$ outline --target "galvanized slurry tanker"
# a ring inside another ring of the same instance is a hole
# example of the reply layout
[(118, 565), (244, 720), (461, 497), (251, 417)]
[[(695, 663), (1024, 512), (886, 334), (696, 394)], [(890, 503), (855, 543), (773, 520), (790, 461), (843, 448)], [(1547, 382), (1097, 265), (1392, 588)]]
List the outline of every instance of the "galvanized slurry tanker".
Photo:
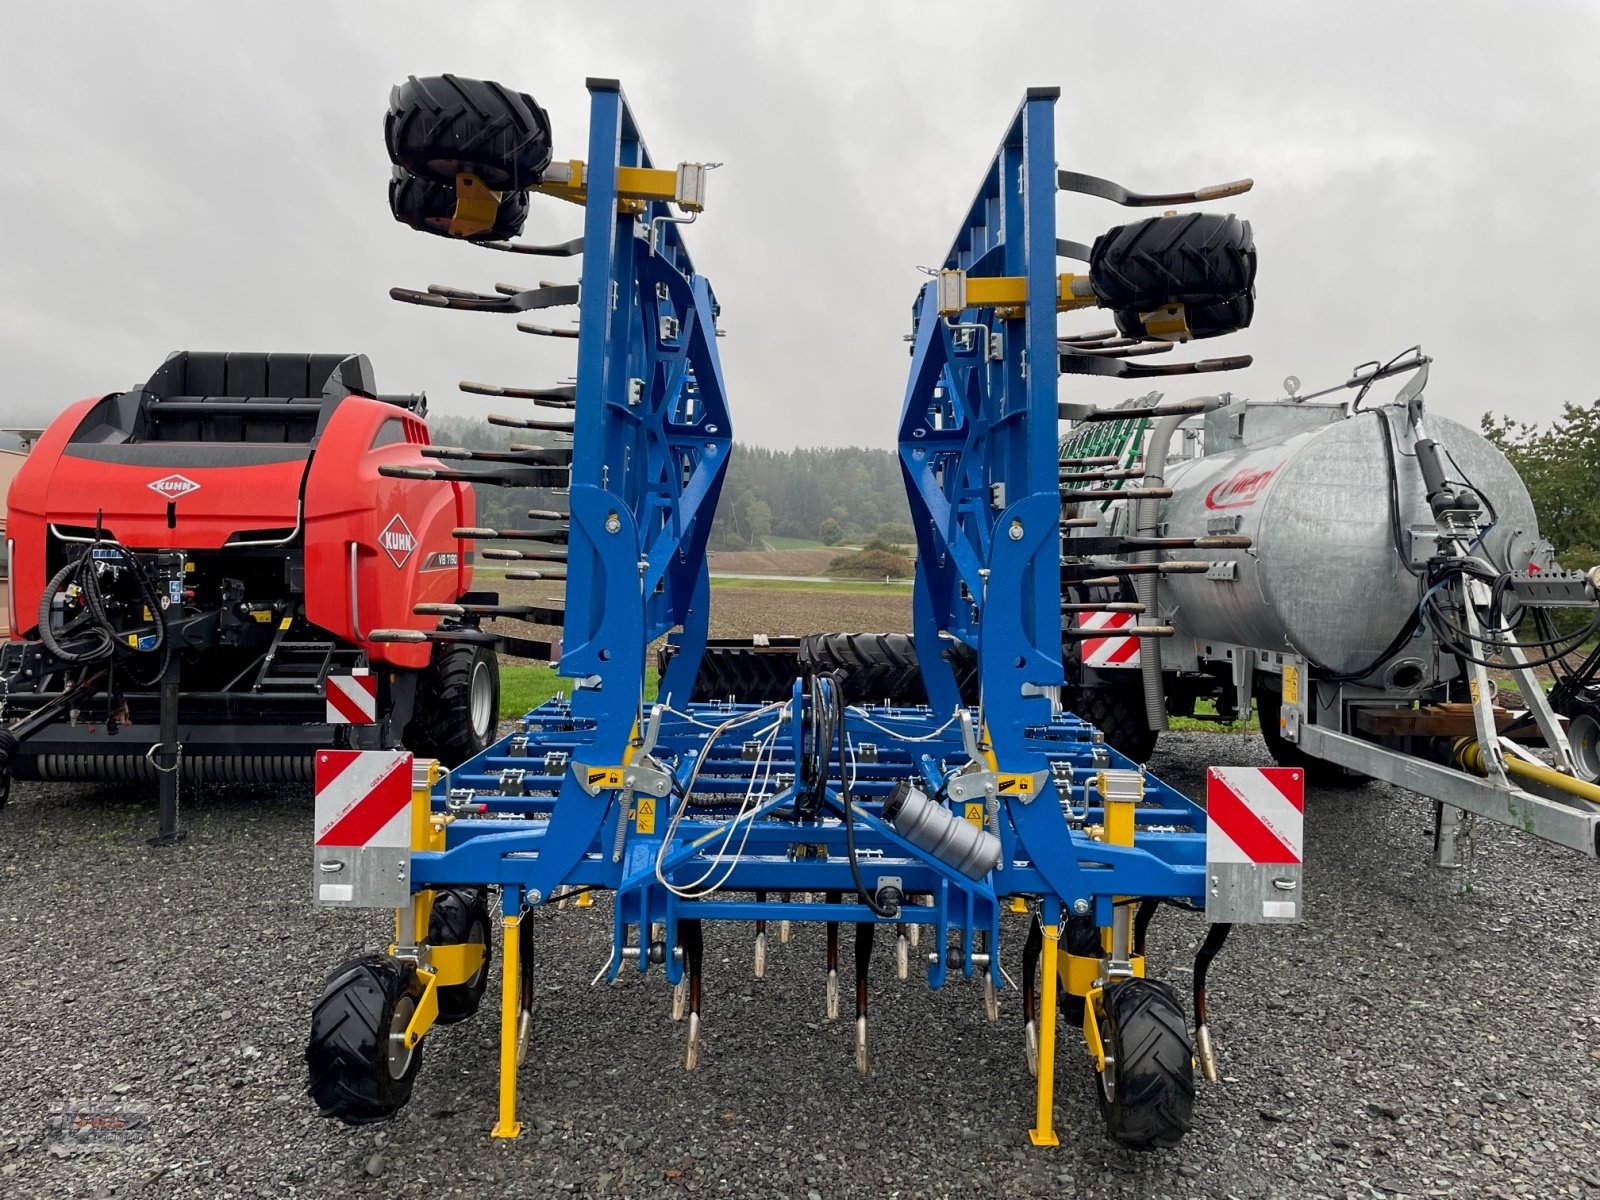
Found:
[[(1131, 359), (1191, 336), (1222, 334), (1248, 321), (1255, 252), (1241, 221), (1164, 216), (1110, 231), (1091, 248), (1056, 238), (1056, 202), (1062, 191), (1170, 207), (1248, 188), (1149, 197), (1055, 167), (1054, 88), (1029, 91), (986, 171), (939, 275), (917, 297), (911, 374), (901, 420), (902, 461), (921, 528), (917, 642), (932, 707), (867, 706), (850, 673), (813, 660), (775, 700), (691, 703), (711, 600), (704, 545), (732, 441), (716, 345), (717, 304), (684, 248), (681, 226), (705, 206), (705, 166), (655, 167), (617, 83), (592, 79), (588, 159), (552, 162), (544, 114), (531, 99), (495, 85), (447, 76), (406, 82), (393, 92), (388, 127), (397, 218), (511, 253), (582, 256), (582, 281), (478, 294), (445, 287), (391, 293), (405, 302), (497, 313), (576, 305), (577, 380), (571, 387), (477, 388), (571, 413), (570, 423), (523, 415), (491, 418), (506, 427), (571, 434), (569, 514), (536, 513), (529, 531), (461, 529), (463, 539), (514, 540), (532, 578), (566, 577), (564, 609), (479, 605), (474, 612), (562, 624), (563, 642), (550, 653), (575, 690), (525, 715), (521, 730), (440, 780), (432, 764), (380, 753), (319, 753), (314, 891), (320, 902), (395, 909), (394, 945), (338, 967), (314, 1010), (307, 1053), (311, 1094), (323, 1113), (352, 1123), (383, 1119), (408, 1102), (432, 1026), (472, 1016), (489, 982), (494, 927), (501, 929), (499, 1137), (517, 1136), (517, 1071), (528, 1046), (535, 975), (528, 909), (601, 888), (613, 894), (611, 952), (594, 979), (659, 968), (687, 1025), (685, 1067), (704, 1054), (705, 920), (753, 922), (755, 973), (765, 970), (769, 925), (783, 942), (796, 921), (826, 926), (819, 1000), (839, 1017), (839, 926), (854, 926), (855, 1066), (869, 1071), (868, 968), (881, 929), (906, 979), (915, 946), (933, 988), (959, 975), (978, 982), (990, 1020), (999, 1020), (1001, 991), (1020, 979), (1023, 1042), (1037, 1078), (1033, 1142), (1053, 1145), (1057, 1011), (1081, 1025), (1109, 1136), (1133, 1148), (1173, 1146), (1192, 1125), (1195, 1057), (1216, 1078), (1204, 1008), (1206, 971), (1233, 922), (1299, 919), (1303, 770), (1213, 771), (1208, 813), (1110, 748), (1092, 726), (1060, 708), (1063, 568), (1056, 452), (1060, 373), (1136, 376), (1154, 370)], [(1202, 911), (1213, 924), (1194, 965), (1195, 1039), (1175, 989), (1146, 976), (1145, 932), (1161, 903)], [(583, 204), (584, 236), (556, 246), (515, 244), (528, 192)], [(1057, 314), (1098, 304), (1115, 310), (1125, 337), (1062, 338)], [(547, 450), (514, 446), (437, 477), (501, 480)], [(655, 703), (642, 700), (646, 646), (665, 633), (676, 642)], [(980, 686), (979, 703), (964, 706), (944, 646), (967, 646)], [(1059, 274), (1059, 256), (1088, 258), (1088, 274)], [(1235, 358), (1160, 369), (1171, 374), (1240, 364)], [(572, 336), (572, 329), (529, 324), (536, 335)]]
[[(1137, 485), (1091, 506), (1063, 483), (1068, 522), (1084, 528), (1065, 545), (1107, 579), (1097, 596), (1138, 604), (1149, 629), (1119, 628), (1084, 646), (1076, 667), (1081, 685), (1117, 698), (1121, 719), (1112, 739), (1137, 757), (1147, 756), (1169, 712), (1192, 713), (1197, 699), (1210, 697), (1225, 716), (1260, 708), (1263, 735), (1275, 759), (1327, 782), (1357, 783), (1376, 776), (1437, 800), (1434, 861), (1443, 867), (1463, 864), (1464, 814), (1481, 816), (1595, 857), (1600, 854), (1600, 766), (1594, 748), (1600, 725), (1599, 652), (1567, 666), (1600, 627), (1599, 574), (1563, 571), (1540, 535), (1528, 492), (1506, 459), (1479, 434), (1426, 412), (1422, 401), (1430, 360), (1414, 348), (1386, 363), (1367, 364), (1342, 386), (1302, 397), (1292, 377), (1283, 400), (1259, 403), (1222, 395), (1188, 402), (1204, 414), (1151, 423), (1134, 400), (1111, 425), (1077, 427), (1063, 443), (1064, 456), (1106, 451)], [(1127, 533), (1206, 542), (1193, 552), (1157, 549), (1145, 564), (1105, 560), (1106, 536)], [(1371, 402), (1373, 387), (1388, 378), (1404, 382), (1390, 403)], [(1551, 616), (1554, 609), (1578, 609), (1577, 631), (1559, 632)], [(1554, 666), (1561, 681), (1548, 699), (1535, 668)], [(1490, 670), (1511, 675), (1516, 691), (1498, 689)]]

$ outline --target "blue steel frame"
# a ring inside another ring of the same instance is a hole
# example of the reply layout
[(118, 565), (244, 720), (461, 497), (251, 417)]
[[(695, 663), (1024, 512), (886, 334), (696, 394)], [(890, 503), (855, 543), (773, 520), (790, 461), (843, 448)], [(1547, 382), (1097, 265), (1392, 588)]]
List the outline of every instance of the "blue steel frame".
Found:
[[(891, 921), (933, 925), (935, 946), (956, 930), (966, 952), (986, 933), (993, 981), (1004, 987), (999, 944), (1001, 901), (1013, 896), (1039, 897), (1044, 924), (1057, 925), (1064, 906), (1109, 926), (1117, 897), (1204, 898), (1204, 810), (1148, 775), (1133, 846), (1111, 846), (1085, 831), (1104, 817), (1089, 783), (1098, 769), (1135, 767), (1038, 691), (1062, 682), (1057, 471), (1053, 91), (1031, 91), (1005, 137), (946, 262), (978, 274), (1026, 274), (1027, 310), (1017, 317), (969, 312), (952, 328), (937, 317), (930, 290), (920, 297), (915, 351), (901, 430), (902, 460), (920, 536), (915, 626), (932, 709), (846, 709), (847, 766), (819, 781), (802, 779), (815, 703), (798, 681), (790, 701), (767, 706), (683, 704), (704, 643), (707, 582), (704, 541), (726, 456), (728, 427), (714, 348), (710, 291), (667, 226), (654, 256), (634, 217), (616, 215), (614, 166), (647, 161), (619, 91), (594, 90), (572, 503), (573, 525), (564, 674), (583, 680), (571, 701), (552, 700), (524, 717), (525, 747), (515, 754), (509, 738), (455, 771), (449, 785), (488, 810), (447, 824), (445, 850), (413, 854), (412, 887), (501, 884), (506, 915), (553, 898), (559, 886), (599, 886), (615, 892), (613, 978), (655, 922), (665, 926), (664, 974), (675, 983), (685, 968), (674, 947), (681, 919)], [(959, 728), (954, 680), (937, 650), (944, 630), (978, 647), (984, 699), (982, 752), (1000, 772), (1044, 773), (1033, 799), (1003, 798), (990, 823), (1002, 843), (1001, 866), (974, 881), (908, 843), (882, 819), (882, 802), (898, 779), (915, 778), (934, 796), (972, 759)], [(645, 644), (676, 622), (684, 626), (683, 650), (663, 681), (654, 761), (672, 777), (672, 794), (656, 804), (619, 789), (588, 795), (567, 765), (613, 766), (638, 751)], [(850, 811), (866, 886), (894, 876), (905, 894), (932, 899), (884, 919), (856, 899), (843, 822)], [(660, 285), (685, 326), (681, 353), (652, 341)], [(812, 905), (746, 895), (837, 891), (840, 902)], [(681, 415), (691, 376), (703, 401), (690, 419)], [(645, 378), (645, 403), (630, 405), (627, 378)], [(522, 770), (513, 795), (501, 794), (505, 770)], [(945, 957), (929, 965), (929, 984), (945, 981)], [(667, 474), (630, 469), (629, 452)], [(982, 325), (969, 349), (959, 326)], [(866, 761), (857, 747), (871, 741), (877, 761)], [(990, 334), (999, 334), (998, 356), (987, 358)], [(708, 871), (718, 886), (693, 892)]]

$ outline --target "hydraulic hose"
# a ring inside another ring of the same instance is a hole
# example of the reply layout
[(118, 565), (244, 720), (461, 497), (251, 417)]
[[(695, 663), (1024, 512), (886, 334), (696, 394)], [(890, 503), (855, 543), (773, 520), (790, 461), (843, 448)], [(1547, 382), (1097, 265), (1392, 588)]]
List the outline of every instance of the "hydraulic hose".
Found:
[[(1582, 781), (1545, 766), (1533, 764), (1515, 756), (1508, 755), (1504, 759), (1505, 770), (1509, 774), (1596, 804), (1600, 804), (1600, 786)], [(1482, 749), (1474, 739), (1464, 738), (1455, 743), (1453, 756), (1457, 764), (1481, 775), (1487, 775)]]

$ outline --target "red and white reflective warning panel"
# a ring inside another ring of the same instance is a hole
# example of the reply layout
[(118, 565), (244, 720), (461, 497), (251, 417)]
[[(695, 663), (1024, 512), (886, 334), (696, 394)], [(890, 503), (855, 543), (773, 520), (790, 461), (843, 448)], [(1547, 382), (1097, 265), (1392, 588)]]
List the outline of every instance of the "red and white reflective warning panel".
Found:
[(402, 750), (355, 751), (318, 750), (315, 757), (315, 845), (319, 847), (366, 847), (407, 848), (411, 845), (410, 808), (412, 793), (412, 753)]
[(1304, 771), (1298, 768), (1210, 767), (1207, 773), (1207, 858), (1209, 863), (1236, 863), (1262, 865), (1301, 864), (1304, 851)]
[(330, 724), (370, 724), (376, 722), (376, 700), (377, 678), (365, 669), (357, 669), (350, 675), (330, 676), (325, 680), (326, 721)]
[(1134, 625), (1135, 614), (1123, 612), (1091, 612), (1078, 615), (1079, 629), (1107, 630), (1107, 636), (1087, 638), (1081, 642), (1082, 665), (1093, 667), (1131, 667), (1140, 665), (1138, 637), (1114, 636), (1112, 631)]

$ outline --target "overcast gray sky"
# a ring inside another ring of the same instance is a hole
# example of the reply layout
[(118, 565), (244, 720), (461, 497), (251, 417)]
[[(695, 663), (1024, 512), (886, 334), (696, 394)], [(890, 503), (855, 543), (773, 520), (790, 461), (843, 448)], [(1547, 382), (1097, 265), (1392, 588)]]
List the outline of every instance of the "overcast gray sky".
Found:
[[(585, 155), (588, 75), (620, 77), (657, 161), (723, 161), (689, 245), (723, 304), (723, 354), (736, 437), (766, 444), (892, 444), (908, 361), (902, 339), (922, 264), (936, 263), (1026, 85), (1060, 85), (1057, 156), (1062, 164), (1155, 191), (1253, 175), (1255, 192), (1224, 203), (1252, 219), (1261, 258), (1255, 327), (1204, 350), (1253, 353), (1257, 366), (1228, 380), (1234, 391), (1267, 398), (1294, 372), (1310, 387), (1342, 380), (1352, 365), (1419, 342), (1437, 358), (1428, 395), (1435, 410), (1473, 422), (1487, 408), (1541, 420), (1600, 395), (1590, 335), (1600, 274), (1600, 3), (931, 4), (267, 3), (0, 3), (0, 425), (43, 422), (70, 401), (141, 381), (172, 348), (365, 351), (385, 391), (427, 390), (436, 412), (484, 413), (494, 405), (456, 392), (459, 378), (539, 386), (571, 373), (573, 345), (516, 334), (511, 318), (429, 311), (389, 301), (388, 286), (575, 278), (575, 262), (515, 259), (411, 232), (388, 217), (381, 122), (390, 85), (408, 75), (447, 72), (497, 79), (534, 94), (551, 113), (558, 157)], [(1060, 199), (1061, 234), (1084, 240), (1138, 212), (1071, 195)], [(535, 199), (524, 237), (560, 241), (577, 233), (581, 213), (556, 201)], [(1134, 390), (1114, 381), (1072, 381), (1077, 396), (1110, 402)], [(1103, 327), (1103, 313), (1067, 317), (1068, 328)]]

